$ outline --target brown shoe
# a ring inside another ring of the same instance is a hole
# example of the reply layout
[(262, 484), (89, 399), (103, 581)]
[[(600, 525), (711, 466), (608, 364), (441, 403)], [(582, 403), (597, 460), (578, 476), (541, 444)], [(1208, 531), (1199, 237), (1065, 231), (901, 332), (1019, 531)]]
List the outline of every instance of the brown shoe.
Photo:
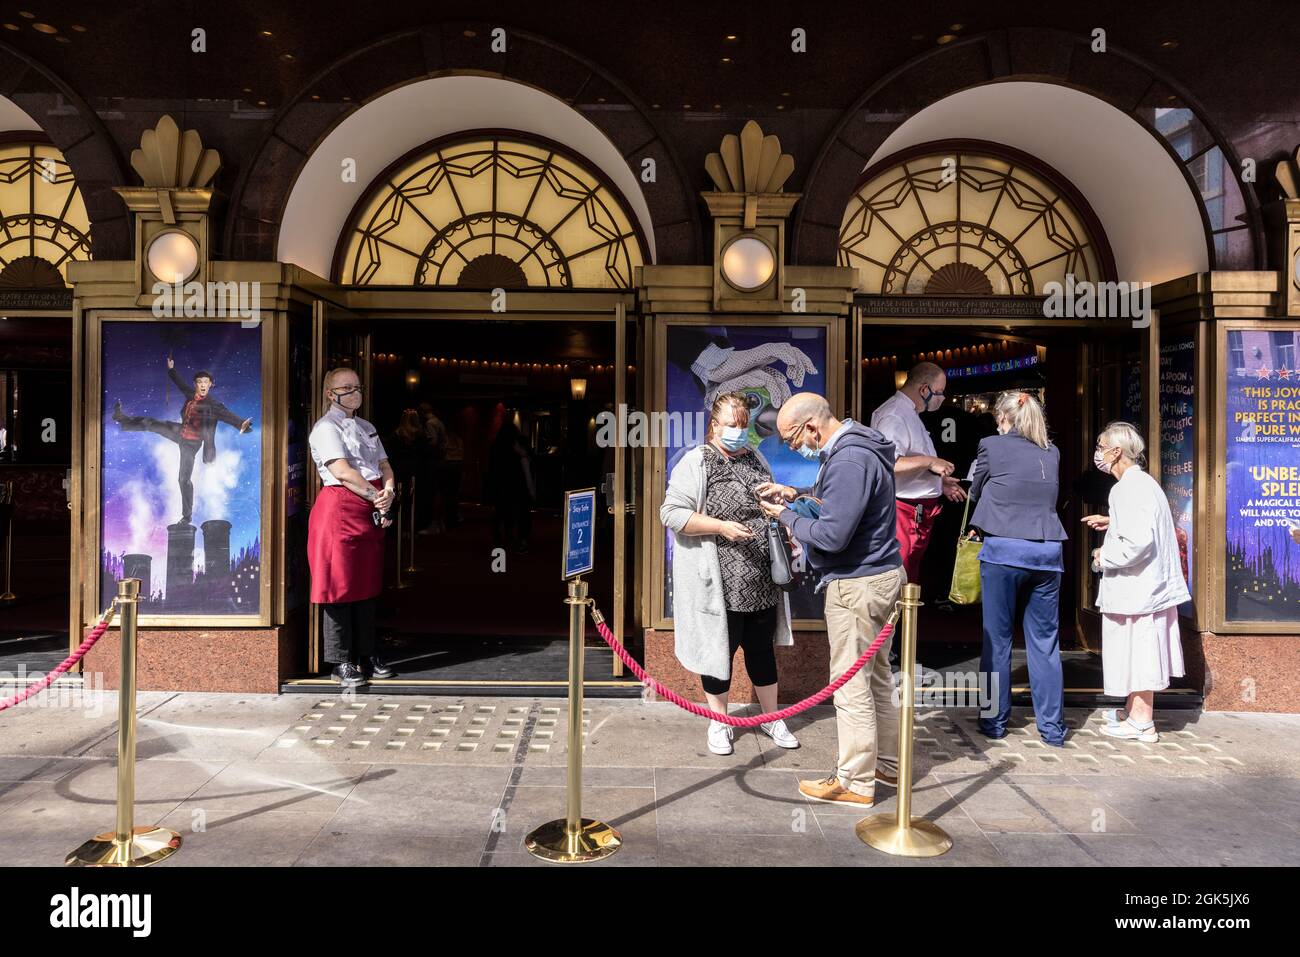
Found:
[(799, 782), (799, 791), (805, 796), (815, 800), (827, 803), (845, 803), (870, 808), (873, 804), (873, 797), (860, 795), (845, 788), (835, 775), (822, 780), (804, 780)]
[(896, 774), (892, 774), (878, 767), (875, 772), (875, 781), (893, 787), (897, 787), (898, 779)]

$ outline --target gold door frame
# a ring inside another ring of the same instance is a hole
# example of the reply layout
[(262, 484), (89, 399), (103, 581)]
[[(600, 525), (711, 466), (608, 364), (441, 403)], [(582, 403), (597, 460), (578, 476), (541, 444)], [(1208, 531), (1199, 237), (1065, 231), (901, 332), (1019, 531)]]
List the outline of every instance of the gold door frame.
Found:
[[(317, 299), (312, 302), (311, 323), (312, 347), (312, 423), (318, 421), (325, 413), (323, 377), (328, 370), (329, 323), (334, 322), (347, 325), (364, 325), (359, 333), (360, 347), (356, 352), (356, 370), (365, 387), (360, 415), (367, 419), (370, 411), (370, 382), (372, 367), (371, 334), (368, 324), (355, 314), (332, 302)], [(323, 636), (322, 613), (319, 605), (309, 600), (308, 609), (308, 667), (311, 675), (320, 671), (323, 654)], [(309, 512), (320, 491), (321, 480), (309, 450), (308, 457), (307, 507)]]
[[(826, 330), (828, 400), (835, 415), (844, 416), (844, 358), (845, 351), (844, 318), (832, 315), (727, 313), (699, 315), (664, 313), (653, 316), (650, 336), (654, 346), (646, 364), (654, 372), (649, 384), (651, 395), (650, 409), (665, 411), (667, 370), (665, 362), (668, 326), (737, 326), (752, 328), (816, 327)], [(642, 596), (643, 608), (648, 606), (649, 622), (642, 625), (657, 630), (674, 629), (673, 619), (665, 616), (664, 601), (665, 551), (666, 529), (658, 518), (666, 487), (667, 449), (655, 443), (646, 450), (649, 467), (646, 471), (642, 499), (645, 505), (639, 522), (647, 532), (644, 536), (642, 581), (648, 582), (649, 594)], [(826, 631), (825, 618), (792, 620), (791, 629), (802, 631)]]
[[(399, 306), (393, 310), (384, 306), (387, 290), (365, 289), (366, 308), (351, 310), (317, 299), (312, 308), (313, 410), (316, 420), (324, 413), (323, 378), (326, 368), (327, 323), (332, 320), (358, 324), (364, 327), (362, 382), (371, 380), (372, 356), (369, 322), (376, 318), (468, 322), (498, 321), (614, 323), (615, 410), (628, 404), (627, 387), (628, 355), (627, 308), (624, 295), (616, 292), (611, 311), (573, 308), (572, 298), (564, 293), (553, 294), (558, 307), (545, 311), (517, 311), (495, 312), (481, 308), (482, 295), (456, 290), (417, 293), (428, 308), (411, 307), (411, 289), (393, 289), (391, 299)], [(628, 504), (626, 488), (628, 465), (626, 451), (617, 443), (614, 450), (613, 507), (614, 531), (611, 546), (613, 570), (613, 612), (610, 618), (618, 644), (625, 642), (627, 523)], [(319, 606), (310, 606), (308, 664), (311, 674), (320, 671), (323, 646)], [(309, 504), (313, 502), (320, 486), (319, 475), (311, 465), (312, 476), (309, 486)], [(483, 682), (423, 680), (419, 684), (438, 685), (479, 684)], [(448, 310), (472, 294), (477, 308)], [(612, 675), (615, 679), (623, 676), (623, 663), (614, 655)], [(370, 393), (367, 389), (361, 415), (368, 417)], [(533, 685), (568, 683), (523, 681), (514, 683)], [(530, 303), (537, 301), (534, 289), (527, 293)]]
[[(77, 633), (101, 610), (100, 579), (102, 483), (102, 331), (104, 322), (160, 322), (150, 311), (91, 310), (85, 317), (84, 407), (83, 424), (83, 469), (74, 469), (74, 475), (84, 472), (85, 482), (73, 486), (82, 504), (79, 517), (82, 525), (80, 561), (73, 568), (81, 568), (81, 620)], [(270, 314), (259, 321), (261, 357), (261, 397), (258, 422), (261, 444), (260, 538), (263, 550), (259, 586), (259, 613), (255, 615), (139, 615), (140, 626), (194, 628), (269, 627), (273, 622), (274, 576), (269, 569), (275, 568), (274, 530), (277, 504), (272, 493), (279, 483), (271, 480), (271, 471), (281, 459), (276, 445), (281, 434), (273, 395), (279, 379), (276, 367), (274, 321)], [(165, 320), (188, 323), (244, 323), (240, 318), (195, 316)]]
[(1300, 622), (1292, 620), (1264, 621), (1245, 621), (1226, 619), (1226, 482), (1227, 470), (1226, 453), (1228, 428), (1226, 380), (1228, 364), (1227, 336), (1230, 331), (1261, 331), (1300, 332), (1300, 320), (1279, 318), (1265, 320), (1225, 319), (1215, 322), (1213, 372), (1205, 401), (1214, 412), (1205, 425), (1211, 430), (1210, 446), (1214, 456), (1213, 480), (1205, 483), (1210, 499), (1208, 528), (1213, 537), (1208, 551), (1211, 558), (1211, 572), (1206, 614), (1201, 617), (1211, 632), (1221, 635), (1295, 635)]

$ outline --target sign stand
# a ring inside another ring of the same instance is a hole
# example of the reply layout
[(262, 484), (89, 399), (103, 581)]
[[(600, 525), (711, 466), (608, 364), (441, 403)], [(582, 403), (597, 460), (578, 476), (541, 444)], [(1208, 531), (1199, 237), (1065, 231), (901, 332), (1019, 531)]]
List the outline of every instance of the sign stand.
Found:
[(569, 634), (569, 677), (567, 818), (549, 821), (531, 832), (525, 842), (526, 849), (537, 858), (558, 863), (577, 863), (599, 860), (615, 853), (622, 845), (621, 834), (605, 822), (581, 817), (583, 739), (583, 697), (585, 613), (589, 600), (587, 583), (580, 577), (594, 568), (595, 488), (566, 492), (564, 515), (563, 578), (568, 582)]

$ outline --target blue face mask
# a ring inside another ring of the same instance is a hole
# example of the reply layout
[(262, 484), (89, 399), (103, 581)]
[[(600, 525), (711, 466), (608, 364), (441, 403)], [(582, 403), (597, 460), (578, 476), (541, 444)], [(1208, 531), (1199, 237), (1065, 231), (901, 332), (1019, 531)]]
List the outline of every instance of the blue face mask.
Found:
[(748, 446), (748, 428), (732, 426), (730, 427), (722, 427), (719, 434), (721, 443), (728, 451), (737, 452)]
[(800, 445), (797, 449), (798, 453), (808, 460), (818, 460), (820, 456), (820, 450), (806, 445)]

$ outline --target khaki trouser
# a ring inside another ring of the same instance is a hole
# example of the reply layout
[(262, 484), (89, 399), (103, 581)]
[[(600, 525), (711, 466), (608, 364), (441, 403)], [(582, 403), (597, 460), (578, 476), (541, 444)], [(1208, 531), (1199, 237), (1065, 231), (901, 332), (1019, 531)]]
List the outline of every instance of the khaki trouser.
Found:
[[(842, 785), (858, 795), (873, 796), (877, 761), (888, 774), (896, 774), (899, 713), (892, 699), (893, 681), (888, 659), (892, 638), (884, 643), (856, 675), (834, 694), (839, 749), (837, 775)], [(830, 670), (832, 679), (846, 671), (876, 638), (895, 606), (907, 577), (901, 567), (875, 576), (832, 580), (826, 588), (825, 612), (830, 652)]]

